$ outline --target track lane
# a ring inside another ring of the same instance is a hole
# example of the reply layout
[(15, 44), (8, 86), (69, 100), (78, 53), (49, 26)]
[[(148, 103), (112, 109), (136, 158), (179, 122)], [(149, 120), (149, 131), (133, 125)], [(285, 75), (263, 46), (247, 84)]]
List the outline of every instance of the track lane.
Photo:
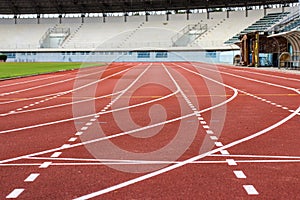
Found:
[[(119, 189), (117, 193), (112, 193), (102, 196), (104, 198), (116, 198), (120, 197), (135, 198), (139, 198), (139, 190), (143, 196), (159, 198), (172, 198), (174, 193), (178, 194), (175, 196), (190, 197), (204, 197), (218, 195), (224, 195), (224, 191), (229, 192), (228, 187), (224, 184), (220, 185), (221, 183), (231, 183), (232, 189), (230, 193), (231, 198), (234, 193), (236, 198), (245, 198), (241, 185), (242, 181), (236, 181), (234, 176), (230, 170), (226, 171), (222, 171), (222, 175), (218, 177), (214, 175), (220, 174), (219, 167), (216, 167), (213, 161), (210, 166), (192, 166), (188, 163), (185, 167), (181, 167), (163, 175), (139, 183), (123, 189)], [(89, 180), (103, 180), (103, 187), (105, 187), (106, 183), (111, 183), (111, 178), (125, 181), (131, 178), (135, 178), (135, 176), (129, 174), (115, 173), (105, 167), (100, 169), (96, 166), (90, 165), (80, 167), (71, 165), (68, 169), (61, 167), (66, 165), (57, 163), (58, 164), (48, 169), (46, 174), (55, 176), (39, 179), (39, 181), (30, 186), (29, 193), (25, 193), (24, 199), (35, 195), (41, 198), (46, 194), (54, 198), (65, 197), (73, 198), (84, 191), (90, 191), (99, 188), (99, 184), (98, 186), (89, 182)], [(70, 177), (77, 175), (76, 180), (84, 180), (90, 188), (74, 189), (68, 179), (64, 179), (67, 184), (63, 184), (59, 187), (66, 187), (63, 193), (57, 194), (62, 196), (56, 196), (50, 191), (52, 190), (42, 192), (44, 186), (47, 188), (51, 188), (51, 184), (57, 182), (58, 174), (57, 170)], [(240, 94), (234, 101), (227, 105), (228, 106), (233, 105), (239, 98), (247, 98), (252, 99), (253, 97), (244, 94)], [(87, 171), (94, 172), (90, 174), (96, 175), (96, 177), (89, 176), (85, 179), (85, 174), (81, 171)], [(69, 152), (72, 156), (71, 148), (69, 149), (55, 149), (58, 151)], [(200, 179), (196, 181), (191, 172), (195, 174), (200, 174)], [(102, 176), (104, 168), (104, 172), (113, 175), (109, 178)], [(222, 160), (223, 166), (220, 168), (225, 169), (227, 168), (226, 161)], [(248, 171), (248, 167), (240, 166), (248, 172), (256, 172), (254, 171)], [(206, 172), (206, 176), (201, 175), (202, 169)], [(35, 191), (39, 187), (39, 192), (30, 193), (30, 191)], [(219, 188), (212, 193), (212, 188)], [(52, 151), (45, 155), (50, 156), (53, 151)], [(234, 146), (228, 150), (233, 151)], [(264, 188), (259, 183), (259, 188)], [(283, 124), (287, 125), (291, 120)], [(147, 190), (150, 186), (153, 190)], [(202, 113), (204, 117), (207, 113)], [(19, 160), (21, 165), (23, 160)], [(214, 169), (210, 169), (213, 164)], [(200, 186), (203, 190), (198, 190)], [(249, 115), (249, 119), (253, 120)], [(254, 180), (250, 176), (250, 180)], [(183, 191), (190, 191), (186, 193)], [(189, 196), (193, 194), (195, 196)]]

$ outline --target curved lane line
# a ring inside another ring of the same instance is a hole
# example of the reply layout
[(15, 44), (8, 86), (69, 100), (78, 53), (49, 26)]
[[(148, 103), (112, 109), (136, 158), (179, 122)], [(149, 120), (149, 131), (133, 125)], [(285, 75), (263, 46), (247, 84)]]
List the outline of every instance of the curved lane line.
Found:
[[(269, 127), (266, 128), (258, 132), (239, 140), (237, 140), (228, 144), (205, 153), (196, 156), (181, 162), (162, 169), (156, 171), (124, 182), (99, 191), (76, 198), (73, 200), (84, 200), (99, 196), (128, 186), (148, 179), (162, 174), (178, 168), (191, 163), (207, 156), (209, 156), (222, 150), (224, 150), (237, 145), (255, 138), (264, 134), (276, 128), (290, 120), (300, 112), (300, 107), (298, 107), (298, 108), (295, 112), (283, 119)], [(297, 91), (298, 95), (300, 92)], [(191, 72), (196, 73), (196, 72), (191, 71)], [(198, 75), (203, 76), (201, 75), (197, 73)]]
[[(64, 91), (50, 94), (46, 95), (39, 96), (35, 97), (27, 98), (22, 98), (18, 100), (8, 101), (4, 102), (0, 102), (0, 105), (12, 103), (23, 101), (25, 101), (29, 100), (42, 98), (51, 96), (60, 95), (60, 94), (64, 95), (78, 90), (89, 86), (100, 82), (103, 80), (104, 80), (108, 77), (105, 77), (105, 78), (92, 82), (83, 86), (79, 87), (75, 89), (69, 90)], [(135, 67), (133, 67), (123, 70), (120, 72), (113, 74), (114, 75), (120, 74), (122, 72), (129, 71), (127, 70), (131, 69)], [(110, 69), (108, 70), (112, 70), (114, 69)], [(109, 77), (112, 75), (108, 76)]]

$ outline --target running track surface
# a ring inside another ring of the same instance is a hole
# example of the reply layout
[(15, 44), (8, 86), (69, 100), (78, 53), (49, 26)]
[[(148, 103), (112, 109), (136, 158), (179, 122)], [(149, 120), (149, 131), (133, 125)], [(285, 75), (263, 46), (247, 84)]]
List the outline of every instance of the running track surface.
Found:
[(0, 161), (0, 199), (299, 199), (300, 178), (300, 139), (299, 135), (300, 123), (300, 76), (286, 73), (264, 71), (255, 69), (196, 63), (114, 63), (104, 67), (97, 67), (10, 80), (0, 81)]

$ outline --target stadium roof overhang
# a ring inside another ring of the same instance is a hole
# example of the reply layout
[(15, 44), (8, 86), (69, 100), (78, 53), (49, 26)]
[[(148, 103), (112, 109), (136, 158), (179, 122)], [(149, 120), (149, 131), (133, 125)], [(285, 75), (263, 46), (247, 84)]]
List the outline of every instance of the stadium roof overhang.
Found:
[(294, 30), (292, 31), (286, 32), (273, 35), (269, 36), (270, 37), (283, 37), (287, 39), (290, 43), (292, 45), (294, 53), (295, 52), (300, 52), (300, 43), (299, 45), (300, 37), (300, 31), (298, 30)]
[(231, 1), (227, 0), (0, 0), (0, 14), (10, 14), (14, 15), (25, 14), (56, 14), (79, 13), (102, 13), (125, 12), (150, 11), (169, 10), (181, 10), (198, 9), (221, 8), (242, 7), (255, 6), (259, 5), (266, 6), (272, 4), (286, 4), (299, 2), (296, 0), (235, 0)]

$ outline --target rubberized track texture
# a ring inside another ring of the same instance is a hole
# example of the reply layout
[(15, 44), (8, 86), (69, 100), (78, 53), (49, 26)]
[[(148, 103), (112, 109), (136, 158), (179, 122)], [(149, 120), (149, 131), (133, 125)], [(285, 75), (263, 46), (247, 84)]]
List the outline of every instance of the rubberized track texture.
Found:
[(300, 178), (300, 134), (300, 75), (201, 63), (180, 63), (113, 63), (109, 65), (3, 81), (0, 82), (0, 175), (0, 199), (199, 199), (299, 199)]

